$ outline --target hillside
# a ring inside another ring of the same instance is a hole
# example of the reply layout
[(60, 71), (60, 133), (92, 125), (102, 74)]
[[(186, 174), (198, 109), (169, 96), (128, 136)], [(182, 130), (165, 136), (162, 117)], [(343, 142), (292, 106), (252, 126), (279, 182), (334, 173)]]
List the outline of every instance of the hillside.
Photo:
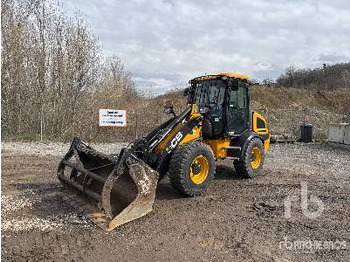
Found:
[(267, 118), (270, 129), (275, 133), (282, 134), (291, 134), (299, 137), (299, 127), (302, 122), (307, 121), (313, 124), (314, 130), (315, 138), (320, 139), (326, 139), (328, 132), (328, 127), (330, 123), (346, 121), (346, 113), (349, 117), (350, 110), (349, 90), (343, 89), (339, 89), (332, 91), (320, 91), (304, 89), (286, 88), (268, 88), (263, 86), (251, 87), (252, 109), (262, 113)]

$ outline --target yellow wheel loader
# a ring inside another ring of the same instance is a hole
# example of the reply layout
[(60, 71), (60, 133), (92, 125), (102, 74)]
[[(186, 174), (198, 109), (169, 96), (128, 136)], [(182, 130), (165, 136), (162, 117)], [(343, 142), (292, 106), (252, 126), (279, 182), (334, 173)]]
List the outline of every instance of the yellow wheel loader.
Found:
[[(165, 113), (174, 114), (171, 118), (143, 137), (137, 140), (122, 150), (118, 156), (106, 155), (96, 151), (78, 138), (74, 139), (69, 150), (60, 163), (58, 169), (58, 178), (68, 190), (64, 195), (87, 214), (89, 218), (105, 230), (111, 230), (123, 224), (145, 215), (151, 211), (155, 197), (157, 182), (167, 174), (174, 189), (184, 196), (197, 196), (204, 192), (209, 186), (215, 174), (216, 159), (232, 159), (236, 171), (239, 175), (249, 178), (257, 177), (261, 173), (264, 162), (265, 154), (269, 147), (270, 137), (264, 117), (255, 112), (251, 112), (249, 106), (249, 92), (248, 76), (228, 73), (221, 73), (216, 75), (207, 75), (195, 78), (190, 81), (190, 87), (184, 90), (189, 104), (181, 114), (175, 115), (173, 108), (169, 106), (165, 108)], [(72, 195), (73, 190), (80, 196)]]

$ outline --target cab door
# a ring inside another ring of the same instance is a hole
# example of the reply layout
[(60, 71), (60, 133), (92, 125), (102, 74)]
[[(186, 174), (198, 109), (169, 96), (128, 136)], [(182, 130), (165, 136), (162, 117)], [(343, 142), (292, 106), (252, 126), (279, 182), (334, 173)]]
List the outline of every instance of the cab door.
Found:
[(249, 111), (248, 88), (248, 84), (242, 80), (238, 80), (238, 89), (229, 91), (229, 95), (227, 115), (227, 125), (228, 135), (238, 135), (242, 133), (249, 128), (250, 124), (249, 117)]

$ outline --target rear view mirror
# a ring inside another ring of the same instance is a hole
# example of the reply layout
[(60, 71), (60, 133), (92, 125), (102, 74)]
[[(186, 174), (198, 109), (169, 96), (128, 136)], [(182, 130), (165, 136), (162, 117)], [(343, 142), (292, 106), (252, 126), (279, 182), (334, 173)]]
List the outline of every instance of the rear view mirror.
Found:
[(185, 88), (184, 91), (183, 95), (186, 96), (188, 96), (190, 89), (189, 88)]
[(169, 105), (166, 105), (164, 108), (164, 113), (169, 114), (173, 114), (175, 117), (176, 115), (173, 109), (173, 106)]

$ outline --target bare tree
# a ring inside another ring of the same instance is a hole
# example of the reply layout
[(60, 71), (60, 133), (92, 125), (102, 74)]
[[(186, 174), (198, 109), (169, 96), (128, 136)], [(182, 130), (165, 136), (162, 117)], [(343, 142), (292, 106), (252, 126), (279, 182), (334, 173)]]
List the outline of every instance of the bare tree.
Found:
[(67, 18), (57, 4), (46, 0), (4, 0), (2, 4), (2, 23), (1, 27), (2, 33), (2, 126), (4, 133), (10, 136), (37, 135), (53, 139), (64, 139), (69, 140), (74, 134), (83, 135), (89, 134), (90, 139), (93, 133), (98, 133), (96, 114), (100, 105), (105, 104), (124, 106), (129, 99), (137, 99), (137, 94), (130, 76), (125, 71), (120, 59), (116, 56), (108, 59), (102, 59), (98, 39), (85, 24), (83, 19), (78, 13), (72, 18)]

